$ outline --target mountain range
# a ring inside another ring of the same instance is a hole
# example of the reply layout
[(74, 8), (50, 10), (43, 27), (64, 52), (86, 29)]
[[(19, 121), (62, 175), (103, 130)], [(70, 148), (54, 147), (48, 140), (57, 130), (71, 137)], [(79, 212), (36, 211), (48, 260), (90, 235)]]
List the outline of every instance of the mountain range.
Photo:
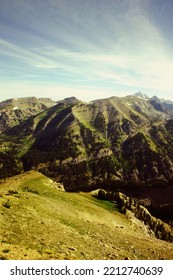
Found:
[(173, 178), (173, 102), (155, 97), (150, 98), (145, 94), (140, 92), (126, 97), (118, 97), (114, 96), (106, 99), (100, 99), (87, 103), (81, 101), (73, 97), (55, 102), (48, 98), (39, 98), (32, 97), (6, 100), (0, 103), (0, 128), (1, 132), (0, 139), (0, 177), (5, 178), (28, 170), (35, 169), (63, 184), (67, 191), (92, 190), (99, 187), (124, 190), (129, 194), (139, 196), (146, 199), (150, 192), (150, 199), (158, 203), (161, 196), (164, 203), (171, 203), (173, 196), (173, 190), (172, 186)]

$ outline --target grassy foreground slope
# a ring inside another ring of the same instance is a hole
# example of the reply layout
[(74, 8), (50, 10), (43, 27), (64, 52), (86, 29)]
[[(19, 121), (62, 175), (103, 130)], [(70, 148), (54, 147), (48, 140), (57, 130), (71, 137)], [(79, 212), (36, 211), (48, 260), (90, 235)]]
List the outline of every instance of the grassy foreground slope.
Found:
[(0, 259), (123, 259), (127, 258), (132, 259), (173, 259), (173, 244), (158, 240), (149, 234), (143, 223), (134, 218), (130, 212), (126, 215), (120, 214), (112, 203), (99, 200), (91, 195), (91, 193), (70, 193), (59, 190), (53, 181), (37, 172), (32, 171), (12, 178), (0, 183)]

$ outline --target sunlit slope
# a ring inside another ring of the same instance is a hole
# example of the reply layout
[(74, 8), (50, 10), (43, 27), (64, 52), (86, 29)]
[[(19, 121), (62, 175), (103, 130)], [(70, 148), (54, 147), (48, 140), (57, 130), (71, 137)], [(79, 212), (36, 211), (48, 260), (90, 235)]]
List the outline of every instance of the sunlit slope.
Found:
[(37, 172), (32, 171), (22, 175), (10, 178), (0, 184), (0, 259), (122, 259), (126, 258), (133, 259), (173, 259), (173, 244), (162, 241), (150, 236), (147, 230), (143, 224), (128, 213), (128, 216), (119, 213), (112, 203), (98, 200), (89, 193), (68, 193), (58, 189), (56, 184), (48, 178)]

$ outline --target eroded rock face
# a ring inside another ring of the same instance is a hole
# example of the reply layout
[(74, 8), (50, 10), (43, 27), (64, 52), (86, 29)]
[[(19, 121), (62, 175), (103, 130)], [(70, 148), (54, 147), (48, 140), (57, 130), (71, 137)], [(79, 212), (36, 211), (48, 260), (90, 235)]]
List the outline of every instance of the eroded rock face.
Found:
[(108, 192), (102, 189), (101, 189), (94, 195), (97, 195), (99, 199), (102, 199), (116, 202), (120, 212), (126, 214), (127, 209), (128, 210), (132, 211), (135, 215), (135, 217), (144, 222), (145, 225), (149, 227), (150, 230), (154, 233), (157, 238), (165, 240), (171, 242), (173, 242), (173, 231), (171, 227), (166, 223), (159, 219), (151, 215), (149, 211), (142, 205), (134, 199), (120, 192), (112, 192), (110, 191)]

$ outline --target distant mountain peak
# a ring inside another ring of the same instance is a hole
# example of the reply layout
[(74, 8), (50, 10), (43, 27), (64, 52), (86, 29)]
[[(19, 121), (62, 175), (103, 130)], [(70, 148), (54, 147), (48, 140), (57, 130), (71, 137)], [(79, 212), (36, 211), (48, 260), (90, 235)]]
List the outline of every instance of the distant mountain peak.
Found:
[[(157, 105), (157, 111), (159, 107), (159, 111), (162, 106), (162, 110), (160, 111), (166, 111), (164, 110), (171, 112), (173, 111), (173, 102), (169, 100), (161, 99), (160, 99), (156, 96), (154, 96), (150, 98), (150, 102), (153, 106), (154, 103), (155, 108), (155, 110)], [(172, 113), (171, 114), (172, 116)]]
[(72, 96), (73, 97), (68, 97), (63, 100), (70, 102), (78, 101), (78, 99), (76, 97)]
[(73, 105), (81, 101), (76, 98), (77, 97), (71, 96), (73, 97), (68, 97), (62, 100), (57, 101), (57, 103), (62, 103), (69, 104)]
[(150, 98), (146, 95), (148, 94), (143, 93), (140, 91), (134, 94), (137, 98), (138, 97), (145, 99), (149, 99)]
[(157, 102), (161, 103), (161, 99), (160, 99), (155, 95), (151, 97), (150, 100), (155, 100)]
[(4, 101), (0, 102), (0, 133), (1, 133), (7, 129), (19, 124), (26, 119), (39, 113), (57, 104), (49, 98), (39, 98), (39, 99), (33, 96), (31, 97), (25, 97), (8, 99)]

